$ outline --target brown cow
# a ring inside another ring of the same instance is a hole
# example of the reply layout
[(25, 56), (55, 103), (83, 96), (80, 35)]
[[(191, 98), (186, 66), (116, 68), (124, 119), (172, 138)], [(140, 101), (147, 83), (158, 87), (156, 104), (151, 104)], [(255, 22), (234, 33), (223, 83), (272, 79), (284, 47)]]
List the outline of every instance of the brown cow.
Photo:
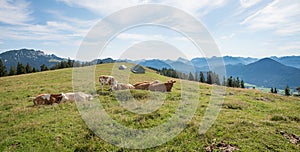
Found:
[(149, 86), (151, 86), (151, 85), (159, 83), (159, 80), (156, 80), (152, 82), (147, 81), (141, 82), (139, 82), (133, 85), (135, 88), (136, 89), (145, 90), (149, 90)]
[(156, 83), (149, 86), (149, 90), (153, 91), (166, 92), (171, 92), (171, 88), (172, 89), (174, 83), (176, 83), (176, 82), (175, 80), (171, 80), (166, 83)]
[(149, 90), (150, 82), (144, 81), (146, 82), (140, 82), (133, 85), (135, 88), (135, 89), (144, 90)]
[(117, 85), (112, 88), (115, 90), (122, 90), (131, 89), (135, 89), (135, 87), (133, 85), (129, 84), (118, 83)]
[(41, 94), (34, 98), (33, 101), (33, 102), (35, 106), (40, 105), (48, 105), (56, 103), (58, 103), (68, 100), (68, 99), (65, 94), (61, 93), (63, 94)]

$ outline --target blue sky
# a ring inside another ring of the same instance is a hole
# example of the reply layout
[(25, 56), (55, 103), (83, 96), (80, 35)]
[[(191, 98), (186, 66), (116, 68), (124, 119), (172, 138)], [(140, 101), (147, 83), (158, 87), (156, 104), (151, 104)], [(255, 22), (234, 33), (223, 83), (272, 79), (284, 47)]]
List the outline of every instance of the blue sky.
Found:
[[(300, 0), (198, 0), (188, 0), (184, 1), (172, 0), (124, 0), (122, 1), (116, 0), (13, 0), (0, 0), (0, 52), (13, 49), (30, 48), (42, 50), (49, 54), (53, 53), (59, 56), (75, 58), (81, 42), (91, 29), (95, 25), (102, 19), (108, 16), (112, 13), (128, 7), (150, 3), (168, 5), (184, 11), (196, 18), (203, 24), (214, 39), (220, 50), (221, 55), (225, 55), (262, 58), (262, 57), (300, 55)], [(194, 57), (203, 56), (185, 37), (169, 29), (155, 26), (141, 26), (124, 31), (116, 36), (107, 46), (100, 57), (127, 58), (137, 59), (146, 58), (169, 58), (174, 59), (180, 56), (190, 59)], [(173, 46), (182, 52), (174, 53), (157, 49), (152, 51), (148, 49), (138, 53), (140, 46), (144, 45), (144, 48), (156, 44), (163, 48)], [(166, 46), (161, 43), (152, 43), (156, 41), (166, 42)], [(146, 46), (144, 41), (150, 41)], [(154, 56), (157, 54), (163, 54), (160, 56)]]

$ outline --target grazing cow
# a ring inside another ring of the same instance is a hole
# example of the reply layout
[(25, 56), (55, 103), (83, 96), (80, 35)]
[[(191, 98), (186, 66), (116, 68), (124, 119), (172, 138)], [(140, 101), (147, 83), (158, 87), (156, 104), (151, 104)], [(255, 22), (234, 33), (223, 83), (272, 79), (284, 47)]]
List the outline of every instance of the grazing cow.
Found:
[(136, 89), (145, 90), (149, 90), (149, 86), (151, 86), (151, 85), (159, 83), (159, 80), (156, 80), (152, 82), (145, 81), (143, 82), (139, 82), (133, 85), (135, 88)]
[(89, 94), (86, 94), (82, 92), (72, 92), (70, 93), (65, 93), (65, 94), (68, 99), (67, 101), (89, 101), (93, 99), (93, 96)]
[(116, 90), (122, 90), (131, 89), (135, 89), (135, 87), (133, 85), (129, 84), (118, 83), (116, 86), (115, 85), (113, 89)]
[(34, 98), (33, 101), (33, 102), (35, 106), (40, 105), (48, 105), (56, 103), (58, 103), (68, 100), (68, 99), (65, 94), (61, 93), (63, 94), (41, 94)]
[(149, 90), (153, 91), (166, 92), (171, 92), (171, 88), (172, 89), (174, 83), (176, 83), (176, 82), (175, 80), (171, 80), (166, 83), (156, 83), (149, 86)]
[(114, 89), (112, 88), (116, 86), (118, 82), (117, 81), (113, 76), (108, 76), (102, 75), (99, 77), (99, 81), (101, 85), (101, 87), (103, 92), (103, 85), (109, 85), (110, 87), (111, 92), (112, 90)]

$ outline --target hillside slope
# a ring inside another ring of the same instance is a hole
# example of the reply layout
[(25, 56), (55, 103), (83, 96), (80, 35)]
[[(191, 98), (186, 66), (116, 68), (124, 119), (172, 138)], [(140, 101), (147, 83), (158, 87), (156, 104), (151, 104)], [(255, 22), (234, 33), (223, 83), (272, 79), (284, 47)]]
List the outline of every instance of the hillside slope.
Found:
[[(35, 96), (41, 93), (53, 93), (68, 92), (72, 91), (72, 69), (62, 69), (60, 70), (51, 71), (0, 78), (0, 115), (1, 119), (0, 126), (0, 151), (128, 151), (130, 150), (115, 146), (103, 140), (95, 135), (87, 126), (81, 118), (75, 103), (66, 102), (58, 105), (33, 107), (29, 97)], [(193, 94), (198, 94), (199, 98), (197, 110), (192, 120), (187, 124), (187, 128), (176, 137), (162, 145), (145, 150), (148, 151), (205, 151), (206, 147), (210, 145), (214, 142), (224, 141), (225, 143), (237, 146), (242, 151), (299, 151), (300, 147), (289, 142), (289, 140), (278, 132), (282, 131), (300, 136), (300, 99), (295, 97), (287, 97), (271, 94), (263, 93), (256, 90), (248, 90), (227, 88), (225, 99), (217, 119), (211, 128), (203, 135), (199, 135), (199, 128), (211, 97), (211, 86), (199, 83), (200, 92), (190, 92)], [(99, 99), (109, 115), (121, 124), (134, 128), (150, 128), (161, 124), (170, 118), (178, 107), (178, 103), (181, 98), (181, 89), (180, 82), (176, 83), (171, 93), (167, 93), (163, 105), (157, 110), (151, 113), (140, 115), (132, 113), (118, 103), (114, 94), (107, 91), (101, 92), (99, 84), (97, 82), (97, 76), (103, 74), (110, 74), (113, 67), (118, 68), (118, 64), (107, 64), (97, 65), (95, 77), (96, 87), (99, 92)], [(147, 69), (145, 74), (130, 74), (129, 81), (131, 83), (142, 81), (150, 81), (157, 80), (165, 81), (171, 79), (157, 74), (153, 71)], [(132, 96), (139, 102), (145, 102), (150, 96), (148, 91), (140, 90), (132, 90)], [(125, 81), (127, 78), (117, 77), (120, 82)], [(133, 65), (125, 63), (128, 68)], [(124, 74), (128, 71), (117, 71)], [(105, 86), (105, 90), (109, 89)]]

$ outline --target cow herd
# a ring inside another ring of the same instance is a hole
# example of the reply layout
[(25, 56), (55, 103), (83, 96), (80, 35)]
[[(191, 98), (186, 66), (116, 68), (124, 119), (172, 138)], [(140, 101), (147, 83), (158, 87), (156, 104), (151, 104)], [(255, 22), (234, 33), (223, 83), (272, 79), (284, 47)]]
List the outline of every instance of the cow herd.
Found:
[[(102, 92), (103, 90), (103, 86), (108, 84), (110, 92), (111, 91), (120, 90), (135, 89), (142, 90), (146, 90), (162, 92), (171, 92), (173, 85), (173, 84), (177, 82), (174, 80), (170, 80), (164, 83), (159, 82), (161, 81), (156, 80), (152, 82), (147, 81), (141, 82), (136, 83), (132, 85), (133, 84), (118, 83), (118, 81), (112, 76), (108, 76), (102, 75), (99, 77), (99, 81), (101, 86)], [(88, 101), (93, 99), (92, 95), (81, 92), (70, 92), (72, 93), (51, 94), (41, 94), (36, 97), (33, 98), (33, 100), (34, 106), (41, 105), (47, 105), (58, 104), (62, 102), (71, 101)]]
[(171, 92), (171, 91), (173, 84), (177, 82), (174, 80), (170, 80), (165, 83), (162, 83), (157, 80), (150, 82), (149, 81), (139, 82), (135, 84), (130, 84), (118, 83), (118, 81), (112, 76), (106, 76), (102, 75), (99, 77), (99, 81), (102, 89), (103, 91), (103, 85), (109, 85), (110, 89), (110, 91), (119, 90), (133, 89), (146, 90), (164, 92)]

